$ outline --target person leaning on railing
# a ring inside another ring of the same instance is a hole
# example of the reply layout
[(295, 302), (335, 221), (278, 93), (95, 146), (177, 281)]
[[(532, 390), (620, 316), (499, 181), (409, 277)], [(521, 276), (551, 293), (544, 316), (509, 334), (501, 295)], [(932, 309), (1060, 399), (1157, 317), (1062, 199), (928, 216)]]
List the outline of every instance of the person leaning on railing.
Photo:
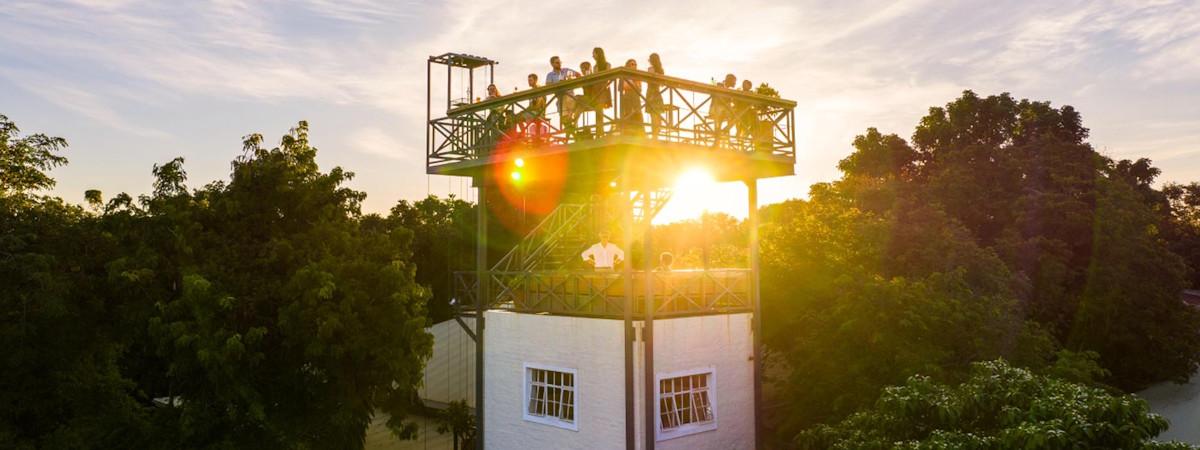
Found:
[[(485, 118), (484, 143), (483, 148), (490, 148), (511, 125), (511, 115), (503, 105), (498, 105), (489, 109)], [(501, 97), (501, 93), (495, 84), (489, 84), (487, 88), (487, 96), (486, 100), (493, 100)]]
[[(569, 136), (573, 134), (577, 125), (578, 113), (577, 100), (573, 90), (569, 90), (557, 93), (556, 106), (560, 116), (560, 124), (565, 133)], [(546, 85), (548, 86), (563, 81), (580, 77), (579, 73), (569, 68), (562, 67), (560, 57), (554, 56), (549, 60), (553, 70), (546, 75)]]
[[(537, 140), (541, 140), (546, 138), (548, 134), (548, 127), (545, 120), (547, 101), (546, 96), (538, 96), (529, 100), (526, 108), (519, 116), (520, 134), (525, 137)], [(532, 73), (527, 76), (529, 89), (538, 89), (538, 75)]]
[[(732, 100), (730, 96), (718, 94), (711, 95), (711, 103), (709, 113), (714, 126), (714, 133), (717, 140), (727, 139), (729, 130), (734, 124), (734, 114)], [(736, 76), (732, 74), (727, 74), (724, 79), (718, 86), (728, 89), (734, 89), (736, 85)]]
[[(539, 96), (530, 100), (524, 114), (526, 119), (535, 120), (544, 117), (547, 103), (545, 96)], [(529, 90), (536, 89), (540, 87), (538, 83), (538, 74), (530, 73), (527, 78)]]

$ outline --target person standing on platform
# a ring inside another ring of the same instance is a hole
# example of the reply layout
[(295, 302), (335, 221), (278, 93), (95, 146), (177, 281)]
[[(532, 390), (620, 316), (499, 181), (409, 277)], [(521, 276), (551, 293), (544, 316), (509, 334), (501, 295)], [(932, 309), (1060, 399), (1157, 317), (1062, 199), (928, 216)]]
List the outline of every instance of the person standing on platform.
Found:
[[(714, 123), (715, 142), (719, 144), (722, 141), (728, 139), (728, 134), (730, 130), (734, 125), (734, 115), (732, 98), (725, 95), (714, 94), (711, 98), (710, 116)], [(731, 90), (736, 89), (736, 76), (732, 74), (727, 74), (724, 79), (718, 86)]]
[(599, 237), (600, 241), (590, 247), (581, 254), (581, 256), (585, 262), (594, 267), (596, 271), (613, 271), (617, 265), (624, 261), (624, 252), (617, 246), (609, 241), (609, 233), (605, 232), (600, 232)]
[(580, 73), (570, 68), (563, 68), (559, 56), (554, 56), (549, 60), (553, 70), (547, 74), (545, 80), (547, 85), (555, 84), (555, 83), (579, 77)]
[[(633, 79), (622, 79), (620, 84), (620, 114), (619, 118), (621, 133), (628, 135), (640, 136), (644, 135), (644, 121), (642, 113), (641, 82)], [(634, 59), (628, 59), (624, 67), (636, 70), (638, 65)]]
[[(651, 124), (651, 135), (657, 137), (664, 121), (664, 115), (666, 110), (662, 95), (662, 86), (656, 83), (648, 82), (646, 94), (646, 111), (650, 114)], [(648, 72), (659, 75), (665, 75), (659, 54), (653, 52), (649, 57), (649, 63)]]
[[(557, 93), (556, 108), (560, 116), (560, 126), (568, 136), (572, 135), (576, 127), (577, 111), (577, 102), (573, 90), (566, 91)], [(550, 61), (553, 70), (547, 74), (545, 79), (546, 85), (550, 85), (571, 79), (580, 77), (580, 74), (572, 69), (562, 67), (561, 61), (559, 56), (551, 56)]]
[[(604, 123), (605, 121), (604, 110), (612, 106), (613, 99), (609, 82), (603, 82), (591, 87), (591, 98), (589, 99), (596, 116), (596, 129), (595, 136), (600, 138), (604, 133)], [(592, 68), (594, 73), (600, 73), (612, 69), (611, 64), (607, 61), (604, 50), (599, 47), (593, 48), (593, 56), (595, 63)], [(589, 88), (585, 87), (585, 93)]]
[[(756, 120), (756, 112), (754, 106), (743, 101), (735, 102), (735, 110), (737, 131), (736, 133), (738, 137), (747, 140), (751, 138), (751, 134)], [(753, 83), (749, 80), (743, 80), (741, 87), (741, 92), (749, 94), (754, 94)]]

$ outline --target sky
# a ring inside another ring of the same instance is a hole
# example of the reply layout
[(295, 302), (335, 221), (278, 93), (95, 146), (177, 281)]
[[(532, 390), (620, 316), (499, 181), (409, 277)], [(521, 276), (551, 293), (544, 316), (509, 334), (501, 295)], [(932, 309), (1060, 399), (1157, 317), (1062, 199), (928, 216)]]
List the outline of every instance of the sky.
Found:
[[(300, 120), (306, 120), (323, 169), (340, 166), (357, 174), (350, 186), (368, 193), (363, 210), (383, 213), (400, 199), (418, 199), (430, 194), (473, 198), (465, 180), (424, 175), (425, 60), (431, 55), (459, 51), (497, 59), (496, 82), (505, 93), (524, 83), (525, 74), (548, 72), (548, 56), (559, 55), (573, 68), (600, 45), (614, 62), (634, 57), (643, 65), (650, 52), (660, 52), (667, 74), (706, 81), (730, 72), (756, 83), (767, 82), (796, 103), (797, 175), (760, 182), (762, 204), (805, 196), (811, 183), (837, 179), (836, 162), (849, 154), (853, 137), (872, 127), (907, 138), (929, 107), (949, 103), (967, 88), (983, 95), (1011, 92), (1015, 97), (1076, 106), (1091, 131), (1090, 143), (1112, 158), (1149, 157), (1164, 171), (1160, 181), (1200, 181), (1200, 1), (840, 1), (676, 0), (613, 2), (494, 0), (407, 2), (394, 0), (208, 1), (75, 0), (57, 1), (0, 0), (0, 110), (25, 131), (67, 137), (69, 165), (55, 170), (56, 194), (79, 203), (86, 189), (136, 194), (150, 191), (152, 166), (182, 155), (193, 188), (228, 176), (230, 160), (241, 154), (241, 137), (260, 132), (272, 143)], [(713, 210), (745, 215), (744, 188), (736, 184), (709, 187), (702, 195)], [(668, 206), (664, 219), (685, 218), (698, 212)]]

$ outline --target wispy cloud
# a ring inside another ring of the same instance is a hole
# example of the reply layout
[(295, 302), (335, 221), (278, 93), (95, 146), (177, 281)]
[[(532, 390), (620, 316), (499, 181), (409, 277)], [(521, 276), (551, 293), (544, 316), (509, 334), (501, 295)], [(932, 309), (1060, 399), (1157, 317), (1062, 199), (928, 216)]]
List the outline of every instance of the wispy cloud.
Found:
[[(160, 130), (133, 122), (109, 105), (106, 97), (89, 90), (82, 89), (65, 82), (39, 77), (0, 67), (0, 79), (9, 79), (17, 86), (43, 98), (50, 103), (104, 125), (110, 128), (141, 137), (152, 137), (161, 138), (169, 135)], [(25, 81), (36, 77), (38, 82), (32, 83)]]
[[(7, 1), (0, 14), (0, 79), (63, 108), (134, 135), (154, 135), (163, 123), (131, 123), (126, 110), (141, 102), (159, 109), (211, 100), (273, 105), (305, 104), (307, 108), (374, 118), (356, 122), (336, 145), (394, 162), (394, 171), (420, 173), (426, 56), (447, 51), (465, 51), (499, 59), (498, 84), (506, 91), (522, 85), (525, 73), (547, 71), (547, 57), (556, 54), (572, 65), (589, 58), (592, 46), (604, 46), (615, 63), (633, 57), (643, 66), (650, 51), (662, 54), (669, 74), (704, 80), (728, 73), (773, 85), (800, 103), (797, 113), (803, 163), (794, 191), (764, 196), (768, 200), (804, 192), (809, 182), (836, 176), (834, 163), (848, 152), (852, 136), (871, 125), (905, 135), (928, 106), (944, 103), (966, 88), (1079, 104), (1102, 146), (1116, 145), (1163, 157), (1194, 151), (1190, 130), (1164, 127), (1154, 136), (1142, 131), (1157, 123), (1194, 119), (1200, 94), (1200, 3), (1186, 0), (1085, 0), (1001, 2), (877, 1), (841, 3), (824, 0), (666, 0), (658, 2), (549, 2), (542, 0), (449, 0), (437, 3), (383, 0), (351, 0), (162, 2), (146, 0)], [(394, 182), (366, 172), (359, 179), (374, 186)], [(224, 139), (251, 131), (243, 128), (213, 130)]]
[(415, 161), (417, 154), (411, 151), (412, 149), (404, 145), (397, 139), (386, 131), (373, 127), (359, 128), (350, 135), (350, 142), (353, 148), (362, 153), (392, 159), (406, 161)]

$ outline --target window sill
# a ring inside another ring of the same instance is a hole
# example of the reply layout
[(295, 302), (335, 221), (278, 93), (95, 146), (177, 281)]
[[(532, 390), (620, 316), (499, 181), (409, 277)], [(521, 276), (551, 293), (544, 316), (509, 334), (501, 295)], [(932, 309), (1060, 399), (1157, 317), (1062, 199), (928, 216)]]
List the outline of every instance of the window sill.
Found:
[(691, 424), (684, 425), (670, 430), (660, 430), (656, 436), (656, 441), (665, 441), (715, 430), (717, 429), (717, 421), (713, 420), (707, 423)]
[(525, 414), (522, 418), (526, 421), (568, 430), (578, 432), (578, 424), (575, 422), (569, 422), (556, 419)]

